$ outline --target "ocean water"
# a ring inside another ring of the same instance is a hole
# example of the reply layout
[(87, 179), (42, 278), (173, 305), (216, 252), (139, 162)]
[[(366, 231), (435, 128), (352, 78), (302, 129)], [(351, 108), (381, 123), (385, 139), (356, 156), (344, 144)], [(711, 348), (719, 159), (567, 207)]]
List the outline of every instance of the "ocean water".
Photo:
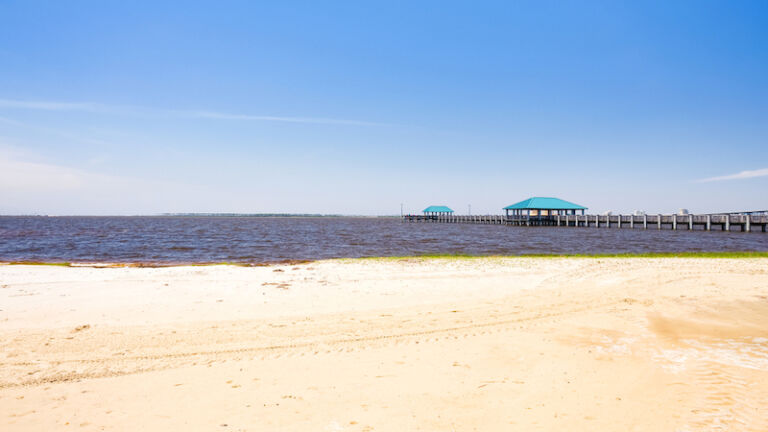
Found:
[(156, 264), (226, 262), (259, 263), (289, 260), (309, 260), (325, 258), (433, 254), (509, 255), (538, 254), (709, 251), (768, 251), (768, 233), (660, 231), (655, 230), (536, 227), (512, 227), (492, 225), (402, 223), (399, 218), (372, 218), (350, 217), (324, 218), (206, 217), (28, 217), (0, 216), (0, 261), (39, 261), (149, 263)]

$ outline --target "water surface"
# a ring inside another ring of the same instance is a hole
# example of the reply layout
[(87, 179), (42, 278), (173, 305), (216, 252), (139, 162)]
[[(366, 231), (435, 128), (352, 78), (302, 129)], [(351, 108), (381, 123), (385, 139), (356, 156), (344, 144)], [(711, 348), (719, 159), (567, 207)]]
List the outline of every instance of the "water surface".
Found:
[(294, 218), (232, 217), (15, 217), (0, 217), (0, 261), (171, 263), (236, 262), (250, 263), (347, 257), (415, 255), (427, 254), (515, 255), (522, 254), (571, 254), (706, 251), (768, 251), (768, 234), (757, 233), (576, 228), (536, 227), (512, 227), (492, 225), (403, 223), (397, 218)]

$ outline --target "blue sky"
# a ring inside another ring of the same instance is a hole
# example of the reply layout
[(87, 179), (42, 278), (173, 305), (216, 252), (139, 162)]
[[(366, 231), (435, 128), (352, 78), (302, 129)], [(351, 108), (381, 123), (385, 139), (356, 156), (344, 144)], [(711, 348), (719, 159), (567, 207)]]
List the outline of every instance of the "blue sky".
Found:
[(287, 212), (387, 214), (419, 210), (431, 204), (446, 204), (459, 211), (499, 213), (502, 207), (530, 196), (556, 196), (588, 206), (592, 211), (707, 212), (768, 208), (768, 5), (765, 1), (589, 2), (350, 2), (68, 2), (0, 1), (0, 214), (149, 214), (165, 212)]

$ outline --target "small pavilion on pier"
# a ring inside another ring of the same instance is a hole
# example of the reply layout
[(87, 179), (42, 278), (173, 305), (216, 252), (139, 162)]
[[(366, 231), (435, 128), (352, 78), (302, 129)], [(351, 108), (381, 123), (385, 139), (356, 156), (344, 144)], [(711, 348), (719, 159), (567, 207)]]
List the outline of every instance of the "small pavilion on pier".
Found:
[(423, 210), (423, 214), (426, 216), (441, 216), (450, 215), (455, 212), (447, 206), (436, 205), (432, 205)]
[(585, 214), (586, 207), (557, 198), (547, 197), (533, 197), (508, 206), (504, 208), (507, 218), (511, 216), (516, 219), (550, 219), (550, 216)]

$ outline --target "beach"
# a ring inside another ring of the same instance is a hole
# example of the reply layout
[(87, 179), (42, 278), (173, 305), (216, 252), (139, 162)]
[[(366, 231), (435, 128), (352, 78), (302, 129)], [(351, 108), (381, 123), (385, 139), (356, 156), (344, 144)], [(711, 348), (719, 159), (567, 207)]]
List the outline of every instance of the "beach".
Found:
[(0, 265), (0, 431), (58, 430), (321, 431), (471, 431), (520, 430), (625, 431), (768, 430), (768, 258), (448, 258), (343, 259), (262, 266), (221, 265), (154, 267), (106, 266)]

